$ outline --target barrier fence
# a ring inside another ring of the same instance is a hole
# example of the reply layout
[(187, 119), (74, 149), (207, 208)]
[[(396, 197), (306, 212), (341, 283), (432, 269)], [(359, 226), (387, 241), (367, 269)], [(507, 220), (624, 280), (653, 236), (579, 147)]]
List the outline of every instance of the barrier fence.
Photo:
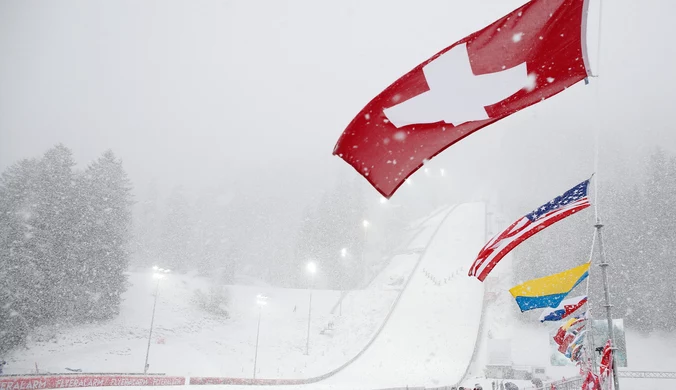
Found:
[(177, 386), (186, 384), (186, 377), (155, 375), (35, 375), (33, 376), (6, 376), (0, 377), (0, 390), (22, 390), (45, 389), (73, 388), (84, 387), (128, 386)]

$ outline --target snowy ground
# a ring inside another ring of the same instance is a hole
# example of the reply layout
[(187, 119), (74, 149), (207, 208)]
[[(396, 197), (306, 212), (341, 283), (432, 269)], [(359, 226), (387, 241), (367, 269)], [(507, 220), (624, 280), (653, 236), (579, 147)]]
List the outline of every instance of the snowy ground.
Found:
[[(302, 378), (323, 374), (339, 366), (357, 354), (381, 325), (391, 306), (419, 258), (421, 253), (396, 255), (366, 289), (348, 293), (334, 314), (329, 313), (340, 297), (339, 291), (313, 290), (309, 356), (305, 355), (309, 294), (309, 290), (281, 289), (257, 286), (229, 286), (230, 303), (228, 307), (230, 318), (211, 315), (196, 307), (193, 301), (197, 290), (209, 291), (209, 281), (192, 275), (169, 275), (161, 281), (149, 362), (151, 372), (162, 372), (174, 375), (252, 377), (258, 309), (255, 303), (257, 294), (262, 293), (270, 298), (262, 313), (256, 377), (281, 378)], [(7, 357), (6, 373), (34, 373), (36, 363), (41, 372), (65, 372), (65, 368), (81, 369), (85, 372), (142, 372), (144, 363), (155, 283), (150, 273), (130, 273), (129, 278), (131, 286), (125, 294), (120, 316), (113, 321), (89, 325), (52, 327), (43, 329), (30, 341), (26, 350), (18, 350)], [(450, 208), (446, 207), (420, 221), (409, 232), (409, 243), (421, 236), (428, 240)], [(335, 330), (322, 332), (333, 322)], [(418, 244), (414, 243), (406, 248), (416, 249)]]
[[(341, 294), (336, 291), (314, 291), (310, 355), (304, 356), (309, 291), (247, 286), (231, 286), (230, 319), (207, 315), (192, 304), (195, 289), (206, 290), (205, 281), (193, 276), (172, 275), (162, 282), (150, 359), (151, 371), (173, 375), (250, 377), (252, 373), (256, 323), (259, 312), (254, 304), (256, 293), (266, 293), (270, 299), (262, 314), (257, 376), (272, 378), (304, 378), (326, 373), (345, 363), (367, 344), (381, 325), (397, 295), (410, 277), (410, 282), (382, 332), (364, 353), (342, 371), (322, 382), (304, 386), (266, 386), (266, 389), (371, 389), (407, 386), (438, 386), (454, 384), (463, 375), (473, 351), (481, 312), (484, 284), (466, 276), (467, 268), (484, 242), (483, 204), (465, 204), (457, 207), (445, 218), (450, 208), (440, 210), (411, 229), (407, 247), (409, 251), (393, 257), (367, 289), (348, 293), (342, 303), (342, 316), (329, 314)], [(17, 351), (8, 360), (7, 373), (32, 372), (37, 362), (41, 370), (63, 372), (65, 367), (80, 368), (89, 372), (140, 372), (143, 366), (154, 283), (149, 274), (130, 274), (132, 284), (119, 319), (107, 323), (45, 330), (29, 344), (30, 349)], [(489, 289), (498, 292), (496, 300), (487, 305), (484, 326), (476, 359), (463, 385), (482, 384), (485, 389), (491, 389), (491, 380), (482, 377), (487, 359), (488, 338), (511, 339), (513, 364), (545, 366), (550, 378), (573, 377), (578, 371), (573, 367), (552, 367), (549, 363), (549, 329), (556, 325), (526, 324), (517, 321), (520, 314), (507, 290), (512, 287), (511, 259), (507, 256), (492, 274), (498, 281)], [(629, 370), (673, 371), (676, 366), (676, 334), (640, 335), (628, 329), (627, 334)], [(622, 390), (651, 388), (676, 389), (676, 381), (622, 379)], [(335, 331), (330, 336), (320, 334), (330, 320), (335, 323)], [(236, 390), (237, 386), (208, 386)], [(527, 382), (517, 382), (523, 389)]]
[(484, 285), (467, 277), (466, 272), (484, 238), (484, 204), (465, 204), (457, 207), (442, 225), (425, 253), (417, 270), (412, 277), (411, 282), (387, 325), (371, 347), (358, 359), (343, 371), (323, 382), (324, 384), (347, 385), (353, 388), (371, 388), (405, 386), (438, 386), (457, 383), (469, 363), (477, 336)]
[[(459, 205), (440, 226), (437, 235), (430, 231), (428, 239), (433, 238), (424, 254), (416, 271), (412, 276), (410, 283), (384, 329), (362, 356), (338, 374), (320, 383), (302, 386), (266, 386), (266, 389), (367, 389), (408, 386), (440, 386), (456, 383), (463, 375), (471, 357), (475, 344), (480, 317), (483, 294), (483, 284), (466, 276), (466, 271), (484, 240), (484, 206), (480, 204)], [(381, 277), (374, 281), (373, 286), (391, 279), (385, 275), (401, 267), (398, 261), (392, 261)], [(219, 388), (251, 388), (246, 386), (209, 386)]]

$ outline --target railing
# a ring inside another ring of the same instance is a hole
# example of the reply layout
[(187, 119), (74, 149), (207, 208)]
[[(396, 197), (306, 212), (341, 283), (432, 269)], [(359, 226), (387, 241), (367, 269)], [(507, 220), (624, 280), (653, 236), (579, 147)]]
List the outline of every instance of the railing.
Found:
[(649, 371), (628, 371), (618, 370), (617, 373), (620, 378), (642, 378), (665, 379), (676, 379), (676, 372), (671, 372)]

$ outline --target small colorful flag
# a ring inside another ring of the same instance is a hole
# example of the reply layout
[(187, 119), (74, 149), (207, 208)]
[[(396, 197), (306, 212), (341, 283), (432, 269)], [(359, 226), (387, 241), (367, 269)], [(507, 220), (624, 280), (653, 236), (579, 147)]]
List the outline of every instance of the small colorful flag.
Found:
[(575, 335), (578, 333), (580, 325), (583, 325), (587, 318), (582, 317), (578, 318), (578, 317), (571, 318), (558, 329), (556, 334), (553, 338), (557, 345), (561, 345), (567, 334), (571, 334)]
[(500, 234), (492, 238), (481, 250), (469, 271), (469, 276), (475, 276), (482, 282), (500, 260), (518, 245), (545, 228), (569, 216), (590, 206), (590, 202), (587, 195), (590, 178), (577, 185), (559, 196), (516, 221)]
[(576, 335), (575, 335), (571, 342), (567, 345), (565, 353), (564, 353), (566, 357), (571, 358), (572, 356), (572, 352), (576, 347), (581, 346), (587, 331), (586, 329), (581, 331)]
[(600, 390), (600, 384), (598, 376), (591, 371), (588, 371), (584, 379), (581, 390)]
[(608, 340), (604, 347), (600, 364), (600, 370), (601, 378), (605, 381), (610, 375), (612, 371), (612, 355), (611, 340)]
[(509, 290), (522, 312), (538, 308), (550, 307), (555, 308), (560, 304), (569, 292), (588, 276), (588, 270), (591, 263), (588, 262), (574, 268), (555, 274), (525, 282)]
[(540, 322), (553, 321), (558, 321), (566, 318), (584, 305), (587, 301), (587, 296), (581, 296), (563, 300), (556, 308), (552, 309), (550, 308), (544, 309), (540, 317)]

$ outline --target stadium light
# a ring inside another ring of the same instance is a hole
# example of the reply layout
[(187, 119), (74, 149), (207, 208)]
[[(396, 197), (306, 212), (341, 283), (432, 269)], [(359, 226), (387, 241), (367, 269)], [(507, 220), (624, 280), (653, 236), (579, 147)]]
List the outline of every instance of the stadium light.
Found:
[(267, 305), (267, 301), (268, 297), (262, 294), (258, 294), (256, 297), (256, 302), (259, 309), (259, 313), (258, 320), (256, 340), (255, 353), (253, 371), (253, 378), (256, 379), (257, 359), (257, 355), (259, 342), (260, 326), (262, 314), (262, 307)]
[(315, 262), (311, 261), (307, 265), (307, 270), (310, 274), (309, 293), (308, 319), (307, 327), (306, 350), (305, 355), (309, 355), (309, 340), (310, 336), (311, 316), (312, 295), (313, 291), (314, 283), (314, 276), (317, 270), (317, 266)]
[(159, 292), (160, 282), (167, 274), (171, 272), (169, 269), (164, 269), (159, 267), (156, 265), (152, 267), (153, 271), (153, 278), (157, 280), (155, 291), (150, 327), (146, 354), (144, 368), (144, 374), (148, 374), (147, 373), (149, 366), (148, 362), (149, 356), (149, 352), (151, 344), (153, 328), (154, 324), (154, 319)]

